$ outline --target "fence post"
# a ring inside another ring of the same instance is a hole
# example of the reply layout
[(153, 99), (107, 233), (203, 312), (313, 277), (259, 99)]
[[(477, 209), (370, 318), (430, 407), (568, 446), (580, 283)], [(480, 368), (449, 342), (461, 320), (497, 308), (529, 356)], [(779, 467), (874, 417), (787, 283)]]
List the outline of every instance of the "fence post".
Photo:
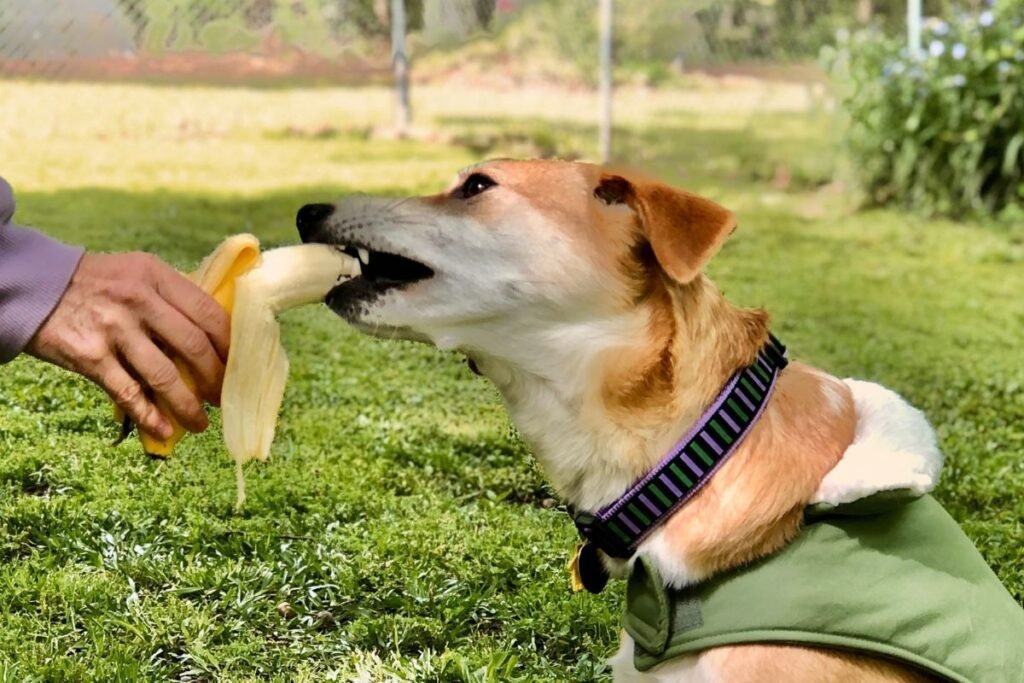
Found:
[(600, 83), (601, 117), (599, 135), (599, 153), (602, 162), (607, 163), (611, 158), (612, 130), (612, 110), (613, 88), (612, 72), (613, 62), (612, 48), (613, 26), (613, 0), (600, 0), (599, 12), (600, 52)]
[(858, 23), (866, 25), (870, 23), (874, 13), (873, 0), (858, 0), (856, 15)]
[(396, 92), (396, 128), (399, 135), (404, 136), (408, 131), (411, 120), (411, 112), (409, 98), (409, 66), (405, 43), (406, 29), (406, 22), (404, 0), (391, 0), (391, 30), (392, 54)]
[(908, 0), (907, 5), (908, 50), (911, 57), (915, 59), (921, 57), (922, 41), (921, 35), (922, 25), (922, 5), (921, 0)]

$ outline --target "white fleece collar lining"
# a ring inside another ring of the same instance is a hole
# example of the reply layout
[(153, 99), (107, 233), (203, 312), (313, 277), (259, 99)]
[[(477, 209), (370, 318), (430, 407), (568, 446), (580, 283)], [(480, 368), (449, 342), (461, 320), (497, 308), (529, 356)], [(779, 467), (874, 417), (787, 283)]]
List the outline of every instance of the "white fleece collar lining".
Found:
[(857, 420), (854, 440), (835, 467), (825, 476), (811, 503), (838, 505), (852, 502), (882, 491), (906, 491), (908, 497), (917, 497), (932, 491), (938, 482), (943, 462), (934, 431), (923, 413), (894, 392), (878, 384), (846, 378), (846, 383), (853, 393)]

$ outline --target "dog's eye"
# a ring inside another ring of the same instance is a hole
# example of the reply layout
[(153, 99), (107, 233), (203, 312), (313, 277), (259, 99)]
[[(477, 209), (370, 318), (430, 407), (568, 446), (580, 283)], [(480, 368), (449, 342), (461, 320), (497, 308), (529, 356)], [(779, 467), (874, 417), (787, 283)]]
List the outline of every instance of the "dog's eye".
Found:
[(474, 173), (468, 177), (458, 191), (458, 195), (463, 199), (468, 199), (481, 193), (498, 184), (488, 176), (478, 173)]

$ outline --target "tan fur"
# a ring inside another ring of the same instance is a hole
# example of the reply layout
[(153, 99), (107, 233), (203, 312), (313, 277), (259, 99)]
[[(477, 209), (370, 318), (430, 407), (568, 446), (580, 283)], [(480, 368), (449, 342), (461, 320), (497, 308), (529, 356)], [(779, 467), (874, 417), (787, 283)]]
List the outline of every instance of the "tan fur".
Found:
[(693, 279), (734, 229), (736, 222), (733, 213), (709, 200), (653, 181), (631, 181), (621, 176), (604, 175), (596, 192), (597, 196), (625, 203), (634, 210), (641, 225), (645, 238), (649, 241), (661, 269), (677, 283), (686, 283)]
[[(486, 345), (464, 349), (499, 387), (528, 440), (561, 478), (553, 483), (576, 504), (582, 499), (607, 503), (652, 467), (705, 410), (735, 370), (751, 363), (768, 338), (769, 317), (764, 311), (740, 309), (730, 304), (700, 271), (736, 226), (732, 214), (713, 202), (630, 173), (585, 164), (551, 161), (491, 161), (463, 171), (448, 192), (418, 200), (429, 216), (469, 217), (483, 231), (517, 243), (527, 240), (571, 246), (571, 252), (561, 251), (563, 261), (575, 261), (571, 272), (560, 261), (542, 274), (567, 292), (562, 311), (568, 317), (583, 309), (601, 322), (610, 321), (613, 342), (598, 346), (597, 363), (566, 369), (539, 363), (540, 370), (491, 354)], [(762, 418), (708, 485), (664, 524), (660, 533), (670, 554), (675, 553), (692, 582), (778, 551), (799, 533), (803, 509), (853, 439), (856, 418), (850, 389), (836, 378), (795, 361), (782, 374)], [(901, 666), (863, 656), (802, 647), (747, 645), (712, 649), (700, 655), (702, 668), (713, 672), (712, 680), (733, 683), (916, 683), (927, 680)], [(499, 188), (469, 200), (459, 197), (458, 186), (473, 172), (487, 173)], [(566, 462), (565, 444), (575, 447), (576, 469), (557, 468)], [(520, 327), (500, 336), (524, 344)], [(566, 350), (544, 346), (547, 356)], [(590, 338), (574, 336), (577, 344), (591, 344)], [(580, 352), (557, 356), (573, 362)], [(565, 416), (559, 426), (550, 415)]]
[(637, 425), (636, 417), (640, 417), (643, 424), (663, 424), (668, 416), (676, 414), (675, 398), (677, 362), (676, 353), (678, 328), (670, 293), (661, 285), (649, 295), (650, 308), (649, 323), (650, 344), (630, 354), (610, 354), (605, 367), (602, 403), (617, 423)]
[(714, 669), (719, 680), (725, 683), (875, 683), (882, 681), (889, 683), (929, 683), (932, 679), (915, 671), (899, 668), (879, 660), (874, 660), (836, 651), (780, 645), (751, 645), (742, 647), (718, 648), (706, 652), (709, 667)]
[(665, 528), (673, 544), (685, 549), (689, 566), (701, 575), (708, 576), (743, 564), (778, 550), (798, 533), (804, 509), (825, 475), (836, 463), (853, 438), (855, 423), (852, 398), (846, 386), (833, 379), (842, 398), (843, 407), (826, 421), (819, 419), (820, 406), (827, 402), (821, 385), (829, 380), (800, 363), (791, 363), (778, 381), (773, 397), (753, 430), (711, 481), (694, 499), (667, 522)]
[[(729, 304), (709, 281), (695, 273), (717, 249), (735, 225), (732, 215), (655, 185), (656, 190), (644, 192), (639, 219), (658, 221), (662, 248), (653, 250), (656, 263), (634, 261), (647, 257), (641, 250), (626, 267), (626, 275), (646, 274), (639, 305), (650, 307), (648, 349), (608, 360), (601, 390), (609, 419), (626, 424), (656, 424), (703, 410), (736, 369), (750, 363), (768, 338), (768, 316), (763, 311), (738, 309)], [(781, 374), (772, 399), (754, 429), (706, 487), (664, 525), (666, 539), (685, 556), (689, 570), (704, 578), (776, 552), (799, 533), (803, 511), (822, 480), (853, 440), (856, 419), (851, 393), (841, 381), (795, 361)], [(864, 657), (798, 647), (744, 646), (715, 649), (708, 664), (726, 681), (857, 682), (926, 680), (900, 666)], [(824, 384), (841, 398), (841, 405), (831, 405)], [(684, 259), (664, 262), (672, 254)]]
[[(836, 464), (853, 437), (855, 416), (851, 393), (843, 383), (800, 363), (792, 363), (780, 378), (774, 396), (752, 432), (708, 485), (664, 526), (673, 543), (686, 553), (689, 565), (705, 576), (736, 566), (778, 550), (798, 532), (803, 510), (827, 472)], [(764, 312), (733, 308), (702, 275), (697, 282), (679, 288), (674, 298), (658, 287), (645, 303), (651, 308), (650, 346), (632, 355), (618, 354), (607, 363), (602, 391), (608, 419), (632, 425), (659, 424), (683, 414), (702, 412), (737, 368), (749, 364), (768, 338), (768, 317)], [(829, 406), (824, 386), (827, 382), (843, 402), (823, 417), (822, 406)]]
[[(647, 343), (629, 351), (610, 354), (600, 378), (600, 411), (596, 417), (634, 429), (673, 423), (682, 415), (697, 417), (737, 368), (751, 363), (768, 337), (768, 316), (764, 311), (736, 309), (699, 271), (736, 226), (732, 214), (713, 203), (644, 179), (632, 182), (619, 176), (600, 175), (597, 195), (612, 204), (621, 199), (635, 210), (635, 219), (625, 220), (621, 215), (589, 211), (588, 221), (566, 212), (565, 194), (553, 196), (542, 188), (567, 185), (558, 168), (542, 164), (508, 171), (538, 211), (562, 215), (560, 225), (592, 245), (599, 236), (605, 254), (612, 253), (623, 277), (637, 295), (631, 305), (648, 309)], [(706, 487), (663, 526), (668, 540), (684, 556), (691, 571), (706, 577), (778, 551), (799, 533), (803, 511), (822, 480), (852, 441), (856, 416), (850, 391), (841, 381), (795, 361), (781, 374), (772, 399), (754, 429)], [(715, 649), (709, 662), (723, 681), (809, 683), (907, 682), (927, 680), (901, 666), (865, 657), (809, 648), (755, 645)], [(841, 398), (840, 405), (831, 405), (824, 385)], [(654, 462), (637, 462), (637, 471), (646, 472)], [(649, 241), (651, 249), (640, 242), (633, 220), (639, 221), (639, 236)]]
[[(750, 363), (768, 337), (768, 316), (763, 311), (738, 309), (730, 305), (711, 283), (696, 273), (736, 225), (730, 214), (657, 185), (636, 202), (640, 221), (657, 221), (661, 249), (654, 248), (655, 263), (627, 263), (626, 274), (641, 272), (647, 275), (639, 305), (650, 307), (648, 349), (608, 360), (601, 391), (611, 420), (634, 425), (655, 424), (705, 408), (736, 369)], [(855, 415), (851, 393), (841, 381), (795, 361), (780, 376), (772, 398), (754, 429), (706, 487), (663, 526), (669, 543), (680, 550), (694, 576), (708, 577), (778, 551), (799, 533), (803, 511), (824, 477), (854, 439)], [(709, 665), (724, 682), (907, 682), (928, 680), (900, 666), (865, 657), (807, 648), (758, 645), (720, 648), (709, 654)], [(840, 400), (839, 406), (826, 395), (825, 383)]]
[[(548, 219), (550, 223), (555, 224), (593, 260), (597, 269), (610, 272), (616, 271), (635, 242), (637, 226), (635, 217), (631, 212), (613, 207), (609, 208), (593, 200), (603, 174), (602, 167), (579, 163), (541, 160), (493, 160), (463, 170), (450, 188), (444, 193), (427, 198), (432, 205), (450, 212), (474, 217), (485, 224), (511, 209), (503, 202), (481, 202), (470, 205), (453, 198), (453, 193), (465, 178), (475, 171), (484, 172), (498, 182), (505, 191), (525, 199), (533, 212)], [(550, 191), (539, 192), (542, 187)]]

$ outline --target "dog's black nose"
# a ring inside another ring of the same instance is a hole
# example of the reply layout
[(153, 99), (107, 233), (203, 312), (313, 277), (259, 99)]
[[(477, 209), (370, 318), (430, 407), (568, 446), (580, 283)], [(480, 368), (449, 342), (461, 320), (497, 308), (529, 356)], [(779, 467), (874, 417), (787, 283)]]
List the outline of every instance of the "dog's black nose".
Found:
[(303, 241), (307, 241), (313, 236), (317, 229), (323, 222), (327, 218), (333, 213), (335, 207), (331, 204), (315, 203), (313, 204), (308, 204), (300, 208), (296, 216), (296, 224), (299, 234)]

